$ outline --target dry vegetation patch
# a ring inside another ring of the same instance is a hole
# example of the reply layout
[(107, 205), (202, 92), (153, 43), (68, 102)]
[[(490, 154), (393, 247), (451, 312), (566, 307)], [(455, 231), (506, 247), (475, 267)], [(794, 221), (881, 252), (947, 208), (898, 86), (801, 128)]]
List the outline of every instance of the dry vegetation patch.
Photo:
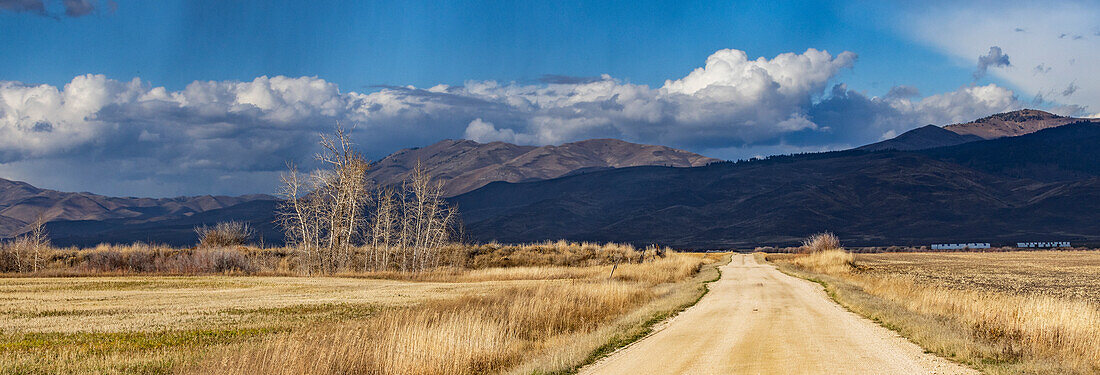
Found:
[(845, 306), (900, 332), (925, 348), (944, 356), (965, 362), (989, 373), (1087, 374), (1100, 372), (1100, 305), (1092, 296), (1100, 287), (1100, 253), (1092, 252), (1049, 252), (862, 254), (852, 258), (833, 257), (833, 266), (821, 254), (768, 256), (788, 272), (823, 282), (832, 296)]

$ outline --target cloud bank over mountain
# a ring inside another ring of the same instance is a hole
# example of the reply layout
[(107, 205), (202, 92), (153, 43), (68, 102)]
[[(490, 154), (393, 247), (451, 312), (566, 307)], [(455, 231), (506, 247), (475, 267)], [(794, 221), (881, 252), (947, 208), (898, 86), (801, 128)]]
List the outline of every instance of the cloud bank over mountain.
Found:
[(752, 59), (744, 51), (728, 49), (715, 52), (698, 68), (657, 88), (609, 76), (591, 77), (548, 76), (536, 84), (468, 81), (461, 85), (437, 85), (432, 87), (388, 86), (362, 92), (346, 91), (320, 77), (261, 76), (250, 81), (196, 81), (175, 92), (137, 78), (125, 82), (94, 74), (78, 76), (62, 88), (0, 80), (0, 172), (6, 177), (29, 180), (44, 186), (112, 194), (157, 195), (270, 192), (286, 161), (308, 164), (315, 147), (316, 133), (331, 130), (337, 123), (354, 128), (353, 135), (362, 149), (375, 158), (402, 147), (424, 145), (446, 138), (468, 138), (483, 142), (498, 141), (535, 145), (556, 144), (601, 136), (671, 146), (721, 158), (748, 157), (760, 152), (773, 153), (842, 148), (873, 142), (922, 125), (960, 122), (1024, 106), (1013, 91), (993, 84), (966, 86), (954, 91), (921, 97), (913, 88), (899, 85), (882, 98), (848, 90), (839, 78), (857, 63), (856, 53), (814, 50)]

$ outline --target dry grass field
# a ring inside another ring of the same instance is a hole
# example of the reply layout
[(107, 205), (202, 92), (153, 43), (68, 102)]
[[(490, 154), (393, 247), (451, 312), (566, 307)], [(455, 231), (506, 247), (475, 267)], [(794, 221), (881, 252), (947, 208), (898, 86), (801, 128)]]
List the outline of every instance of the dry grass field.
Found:
[(823, 283), (833, 298), (846, 307), (897, 331), (928, 350), (993, 374), (1091, 374), (1100, 372), (1100, 289), (1100, 251), (1044, 251), (993, 253), (943, 253), (849, 254), (838, 250), (797, 255), (768, 255), (783, 271)]
[(0, 277), (0, 373), (115, 373), (119, 374), (212, 373), (402, 373), (565, 372), (644, 333), (650, 324), (690, 304), (704, 292), (703, 282), (715, 278), (717, 255), (672, 254), (640, 263), (618, 264), (613, 280), (608, 278), (613, 265), (596, 262), (574, 266), (555, 265), (468, 269), (446, 268), (417, 274), (377, 272), (325, 277), (204, 275), (184, 276)]
[(1047, 296), (1078, 300), (1085, 300), (1100, 304), (1100, 251), (1020, 251), (1000, 253), (887, 253), (854, 255), (857, 262), (866, 273), (889, 275), (907, 275), (919, 283), (960, 289), (998, 292), (1029, 296)]

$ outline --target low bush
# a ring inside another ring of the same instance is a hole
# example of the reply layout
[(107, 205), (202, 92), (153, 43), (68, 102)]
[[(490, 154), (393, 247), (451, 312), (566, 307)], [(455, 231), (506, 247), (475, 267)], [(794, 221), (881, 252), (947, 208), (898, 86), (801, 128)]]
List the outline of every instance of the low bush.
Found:
[(233, 221), (228, 222), (221, 222), (212, 227), (202, 226), (194, 228), (199, 237), (199, 247), (225, 247), (246, 245), (254, 235), (255, 231), (246, 223)]

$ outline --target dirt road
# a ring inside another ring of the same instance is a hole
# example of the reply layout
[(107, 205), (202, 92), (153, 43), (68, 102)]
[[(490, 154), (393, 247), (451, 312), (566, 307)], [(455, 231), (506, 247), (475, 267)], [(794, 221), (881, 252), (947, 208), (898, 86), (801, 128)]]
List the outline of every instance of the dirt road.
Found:
[(973, 374), (977, 372), (924, 352), (921, 348), (892, 332), (844, 309), (830, 300), (819, 285), (783, 274), (770, 265), (758, 264), (752, 255), (735, 255), (730, 264), (722, 267), (722, 278), (710, 285), (711, 290), (698, 304), (657, 328), (654, 334), (582, 370), (581, 374)]

